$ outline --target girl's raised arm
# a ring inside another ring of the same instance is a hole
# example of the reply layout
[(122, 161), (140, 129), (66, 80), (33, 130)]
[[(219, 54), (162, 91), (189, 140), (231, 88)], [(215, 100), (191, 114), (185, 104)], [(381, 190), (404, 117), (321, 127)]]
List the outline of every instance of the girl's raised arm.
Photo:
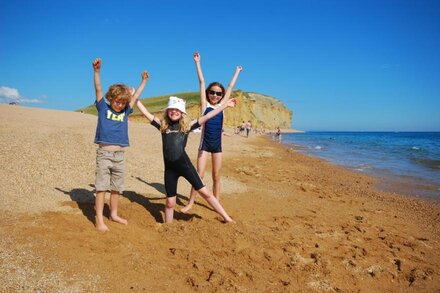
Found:
[(235, 107), (236, 105), (236, 100), (237, 99), (233, 98), (226, 101), (226, 102), (221, 104), (221, 106), (216, 108), (205, 115), (201, 116), (198, 120), (199, 124), (202, 125), (204, 124), (210, 119), (228, 107)]
[(136, 103), (140, 96), (145, 86), (148, 81), (149, 77), (149, 73), (147, 71), (143, 71), (141, 75), (142, 79), (142, 80), (138, 87), (132, 96), (130, 102), (130, 107), (133, 108), (135, 103)]
[(202, 114), (207, 104), (205, 88), (205, 83), (202, 71), (200, 61), (201, 63), (201, 58), (199, 52), (195, 52), (193, 56), (195, 63), (198, 77), (199, 81), (200, 97), (201, 110), (201, 114)]
[(140, 100), (137, 100), (136, 104), (140, 112), (151, 122), (154, 120), (155, 121), (159, 124), (161, 123), (161, 121), (148, 111), (144, 105), (142, 104)]
[(98, 102), (103, 98), (103, 94), (100, 77), (100, 73), (101, 65), (102, 61), (101, 58), (96, 58), (92, 63), (94, 71), (94, 84), (95, 90), (96, 102)]
[(241, 65), (240, 65), (236, 67), (236, 70), (229, 84), (224, 98), (227, 100), (228, 100), (232, 92), (234, 86), (239, 75), (242, 70), (243, 69)]

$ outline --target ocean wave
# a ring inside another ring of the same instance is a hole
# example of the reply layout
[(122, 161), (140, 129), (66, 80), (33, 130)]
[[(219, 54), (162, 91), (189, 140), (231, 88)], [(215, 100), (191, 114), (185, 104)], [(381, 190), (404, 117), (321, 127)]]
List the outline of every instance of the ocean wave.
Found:
[(353, 169), (357, 171), (363, 172), (367, 170), (372, 168), (372, 166), (368, 164), (360, 164), (356, 166)]
[(296, 150), (305, 151), (309, 149), (309, 147), (302, 145), (295, 144), (293, 143), (288, 143), (286, 144), (292, 147), (292, 148)]

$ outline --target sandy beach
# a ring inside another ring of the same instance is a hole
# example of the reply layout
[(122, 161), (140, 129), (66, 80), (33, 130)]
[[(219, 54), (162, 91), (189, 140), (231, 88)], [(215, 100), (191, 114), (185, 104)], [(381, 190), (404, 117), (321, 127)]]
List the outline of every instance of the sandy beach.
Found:
[[(251, 135), (248, 139), (236, 135), (223, 137), (222, 203), (237, 224), (224, 224), (201, 197), (188, 215), (176, 211), (174, 224), (163, 225), (164, 207), (163, 164), (160, 133), (147, 123), (129, 123), (130, 145), (126, 152), (126, 190), (120, 200), (120, 215), (129, 220), (127, 226), (105, 220), (111, 231), (101, 234), (94, 227), (94, 182), (96, 147), (93, 143), (97, 118), (87, 114), (4, 105), (0, 105), (1, 117), (0, 142), (1, 146), (0, 245), (0, 292), (327, 292), (440, 292), (440, 206), (430, 202), (376, 189), (374, 179), (295, 152), (262, 136)], [(200, 134), (190, 134), (186, 150), (195, 163)], [(180, 178), (178, 209), (188, 200), (190, 185)], [(210, 172), (204, 180), (211, 190)]]

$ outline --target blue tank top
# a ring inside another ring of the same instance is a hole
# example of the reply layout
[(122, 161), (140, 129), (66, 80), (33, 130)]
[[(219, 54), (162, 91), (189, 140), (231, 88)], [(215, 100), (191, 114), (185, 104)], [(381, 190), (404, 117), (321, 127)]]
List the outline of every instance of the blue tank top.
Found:
[[(210, 119), (204, 124), (203, 129), (203, 137), (202, 139), (208, 142), (211, 142), (221, 140), (223, 125), (223, 120), (224, 116), (223, 111), (218, 114)], [(205, 115), (215, 109), (214, 108), (214, 107), (208, 103), (203, 115)]]

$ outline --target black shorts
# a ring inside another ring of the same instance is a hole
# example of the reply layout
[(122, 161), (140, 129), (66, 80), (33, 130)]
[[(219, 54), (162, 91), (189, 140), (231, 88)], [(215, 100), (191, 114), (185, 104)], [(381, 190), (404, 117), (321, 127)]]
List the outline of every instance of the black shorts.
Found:
[(188, 156), (184, 153), (178, 160), (171, 162), (165, 162), (164, 181), (165, 181), (166, 197), (173, 197), (177, 195), (177, 186), (178, 180), (180, 176), (184, 177), (192, 186), (195, 190), (199, 190), (205, 186), (196, 170), (192, 164)]
[(201, 142), (199, 149), (201, 151), (205, 151), (211, 153), (221, 153), (222, 151), (222, 143), (221, 139), (208, 141), (209, 140), (203, 139)]

